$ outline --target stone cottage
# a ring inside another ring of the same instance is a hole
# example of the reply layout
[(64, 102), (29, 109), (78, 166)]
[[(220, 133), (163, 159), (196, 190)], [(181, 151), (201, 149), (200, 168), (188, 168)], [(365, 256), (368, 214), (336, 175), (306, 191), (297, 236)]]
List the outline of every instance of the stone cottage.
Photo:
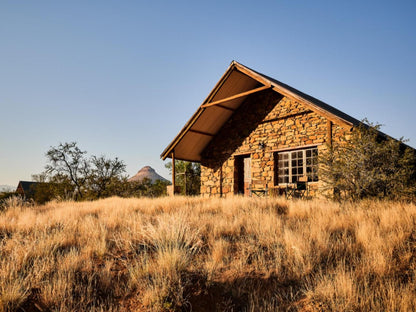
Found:
[(235, 194), (248, 194), (250, 188), (261, 188), (279, 190), (307, 177), (308, 183), (312, 193), (319, 188), (318, 157), (321, 150), (360, 123), (358, 120), (323, 102), (274, 79), (253, 70), (237, 62), (233, 61), (206, 99), (179, 133), (161, 155), (162, 159), (171, 158), (201, 163), (201, 194), (205, 196), (227, 196)]

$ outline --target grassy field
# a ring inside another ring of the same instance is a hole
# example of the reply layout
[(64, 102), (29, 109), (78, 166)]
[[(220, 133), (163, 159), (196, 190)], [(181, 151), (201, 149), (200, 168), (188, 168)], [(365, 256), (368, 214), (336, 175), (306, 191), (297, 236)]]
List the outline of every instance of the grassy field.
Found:
[(156, 199), (128, 199), (112, 198), (91, 202), (56, 202), (42, 206), (26, 207), (10, 200), (8, 209), (0, 213), (0, 311), (412, 311), (416, 310), (416, 206), (411, 204), (368, 201), (352, 204), (338, 204), (320, 200), (308, 201), (286, 201), (282, 199), (250, 199), (246, 198), (214, 199), (176, 197)]

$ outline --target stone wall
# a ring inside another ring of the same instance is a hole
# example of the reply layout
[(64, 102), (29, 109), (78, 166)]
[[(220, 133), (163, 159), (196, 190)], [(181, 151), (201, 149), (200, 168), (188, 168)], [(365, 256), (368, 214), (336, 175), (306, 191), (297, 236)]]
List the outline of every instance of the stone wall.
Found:
[[(203, 152), (201, 164), (201, 194), (205, 196), (227, 196), (237, 193), (237, 180), (235, 168), (235, 160), (241, 155), (250, 155), (252, 164), (251, 173), (253, 185), (273, 187), (277, 186), (274, 171), (274, 157), (276, 150), (289, 149), (310, 146), (318, 146), (318, 151), (323, 149), (328, 139), (328, 120), (299, 103), (270, 90), (266, 90), (249, 96), (232, 117), (222, 128)], [(332, 140), (336, 140), (344, 133), (344, 129), (338, 125), (332, 124)], [(319, 182), (314, 182), (309, 184), (313, 191), (317, 189)], [(259, 149), (259, 143), (264, 143), (264, 149)]]

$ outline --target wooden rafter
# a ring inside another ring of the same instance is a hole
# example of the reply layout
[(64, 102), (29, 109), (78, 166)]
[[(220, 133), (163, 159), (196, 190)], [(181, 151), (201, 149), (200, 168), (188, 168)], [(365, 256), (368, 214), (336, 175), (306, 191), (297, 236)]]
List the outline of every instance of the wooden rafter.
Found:
[(244, 92), (238, 94), (219, 100), (213, 102), (207, 103), (201, 106), (203, 108), (205, 108), (217, 105), (221, 103), (227, 102), (238, 98), (242, 97), (258, 92), (262, 91), (271, 87), (271, 85), (268, 85), (264, 86), (257, 88)]
[(234, 109), (220, 104), (218, 104), (214, 106), (227, 110), (234, 112), (236, 110)]
[(216, 135), (209, 133), (197, 130), (191, 129), (188, 131), (191, 132), (203, 135), (212, 137)]

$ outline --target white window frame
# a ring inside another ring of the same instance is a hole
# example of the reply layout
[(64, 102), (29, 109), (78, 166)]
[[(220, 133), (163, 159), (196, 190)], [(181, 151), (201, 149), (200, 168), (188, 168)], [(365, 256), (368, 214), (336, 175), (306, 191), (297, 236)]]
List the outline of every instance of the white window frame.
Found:
[[(317, 156), (318, 158), (318, 149), (315, 145), (315, 147), (311, 147), (303, 149), (299, 148), (300, 149), (295, 149), (278, 152), (276, 153), (275, 166), (277, 166), (276, 171), (275, 177), (277, 180), (275, 185), (281, 185), (292, 184), (296, 182), (292, 177), (308, 176), (309, 182), (315, 182), (319, 181), (319, 175), (317, 171), (315, 172), (316, 180), (313, 180), (313, 166), (317, 170), (318, 169)], [(292, 153), (298, 153), (302, 151), (302, 167), (303, 171), (302, 175), (294, 174), (292, 172), (293, 167), (292, 166)], [(311, 156), (312, 164), (310, 165), (312, 168), (312, 174), (308, 175), (307, 170), (307, 160), (306, 153), (309, 149), (313, 155), (315, 149), (316, 153), (316, 162), (314, 165), (313, 162), (314, 157)], [(279, 170), (288, 168), (288, 182), (281, 182), (279, 181), (281, 177), (279, 174)], [(288, 167), (279, 167), (280, 159), (279, 158), (280, 155), (284, 155), (288, 155), (287, 160), (281, 160), (282, 161), (288, 161)]]

